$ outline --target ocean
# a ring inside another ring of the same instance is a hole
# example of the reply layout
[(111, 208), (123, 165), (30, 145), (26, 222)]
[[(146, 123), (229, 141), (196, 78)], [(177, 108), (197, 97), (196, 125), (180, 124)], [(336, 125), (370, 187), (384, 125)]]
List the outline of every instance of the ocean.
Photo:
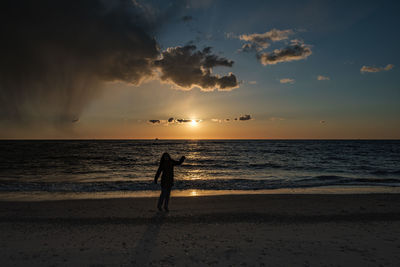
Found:
[(0, 144), (0, 193), (33, 192), (62, 193), (149, 192), (159, 190), (159, 185), (154, 185), (153, 181), (162, 152), (168, 152), (177, 160), (183, 155), (187, 157), (184, 164), (175, 168), (175, 190), (238, 190), (243, 191), (330, 187), (387, 187), (394, 188), (400, 186), (400, 141), (396, 140), (242, 140), (72, 140), (8, 141), (2, 140)]

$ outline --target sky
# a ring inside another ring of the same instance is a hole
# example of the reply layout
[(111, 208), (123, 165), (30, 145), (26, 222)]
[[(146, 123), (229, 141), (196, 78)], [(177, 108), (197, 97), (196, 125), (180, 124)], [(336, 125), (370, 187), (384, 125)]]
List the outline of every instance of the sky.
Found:
[(397, 1), (221, 1), (216, 0), (174, 1), (93, 0), (83, 1), (2, 1), (0, 30), (4, 40), (0, 45), (2, 56), (0, 67), (0, 139), (275, 139), (400, 139), (400, 80), (399, 73), (400, 21), (398, 17), (400, 5)]

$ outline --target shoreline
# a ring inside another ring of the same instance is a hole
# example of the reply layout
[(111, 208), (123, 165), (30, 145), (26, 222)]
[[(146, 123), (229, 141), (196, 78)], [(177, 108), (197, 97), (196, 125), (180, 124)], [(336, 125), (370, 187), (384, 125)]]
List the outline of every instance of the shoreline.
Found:
[[(189, 197), (212, 196), (246, 195), (294, 195), (299, 194), (312, 195), (316, 194), (327, 195), (342, 195), (375, 194), (400, 194), (400, 187), (378, 186), (348, 186), (344, 187), (340, 186), (328, 186), (324, 187), (294, 188), (267, 189), (253, 190), (204, 190), (200, 189), (172, 190), (171, 197)], [(160, 191), (158, 190), (148, 190), (144, 191), (126, 191), (104, 192), (45, 192), (41, 191), (23, 192), (0, 192), (0, 202), (16, 201), (21, 202), (43, 201), (64, 200), (116, 199), (133, 198), (148, 198), (159, 197)]]

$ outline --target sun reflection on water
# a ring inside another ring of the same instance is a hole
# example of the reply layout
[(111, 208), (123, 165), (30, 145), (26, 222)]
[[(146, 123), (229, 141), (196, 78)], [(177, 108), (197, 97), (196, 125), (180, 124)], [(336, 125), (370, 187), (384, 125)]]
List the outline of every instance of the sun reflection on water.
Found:
[(198, 196), (199, 194), (198, 190), (194, 189), (193, 190), (189, 190), (188, 194), (189, 192), (189, 196)]

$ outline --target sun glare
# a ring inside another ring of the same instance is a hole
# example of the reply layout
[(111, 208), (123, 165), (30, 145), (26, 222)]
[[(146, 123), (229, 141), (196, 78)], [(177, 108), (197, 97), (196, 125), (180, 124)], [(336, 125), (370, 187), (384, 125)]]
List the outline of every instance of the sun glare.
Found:
[(190, 124), (193, 128), (194, 127), (198, 125), (198, 122), (195, 120), (191, 120)]

